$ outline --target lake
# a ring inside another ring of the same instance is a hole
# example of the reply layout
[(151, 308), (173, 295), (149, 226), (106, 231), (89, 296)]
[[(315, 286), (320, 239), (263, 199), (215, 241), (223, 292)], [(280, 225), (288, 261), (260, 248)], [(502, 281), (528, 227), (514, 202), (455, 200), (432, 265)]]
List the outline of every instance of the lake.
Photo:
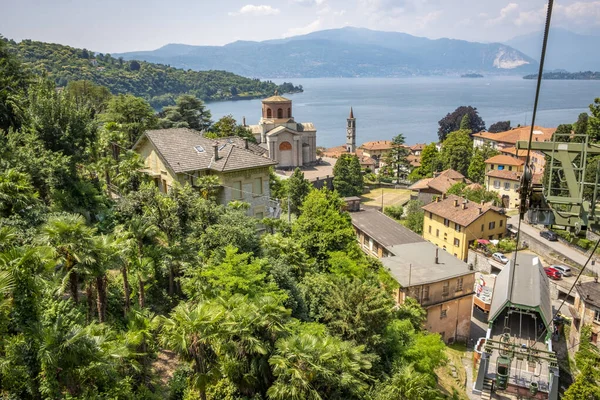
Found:
[[(458, 78), (450, 77), (417, 77), (413, 78), (333, 78), (287, 79), (297, 85), (303, 85), (304, 93), (284, 95), (293, 100), (293, 114), (297, 122), (313, 122), (317, 129), (317, 141), (319, 146), (330, 147), (345, 144), (345, 127), (350, 108), (353, 107), (357, 126), (357, 143), (361, 144), (368, 141), (390, 139), (398, 133), (404, 133), (408, 144), (437, 141), (438, 121), (461, 105), (470, 105), (477, 108), (487, 127), (500, 120), (510, 120), (513, 126), (530, 124), (534, 101), (536, 81), (513, 77)], [(579, 113), (589, 111), (588, 107), (595, 97), (600, 97), (600, 81), (549, 80), (543, 81), (535, 125), (555, 128), (558, 124), (575, 122)], [(261, 115), (261, 100), (251, 100), (208, 103), (215, 121), (224, 115), (231, 114), (240, 123), (245, 115), (247, 124), (257, 124)], [(284, 80), (274, 79), (278, 84)]]

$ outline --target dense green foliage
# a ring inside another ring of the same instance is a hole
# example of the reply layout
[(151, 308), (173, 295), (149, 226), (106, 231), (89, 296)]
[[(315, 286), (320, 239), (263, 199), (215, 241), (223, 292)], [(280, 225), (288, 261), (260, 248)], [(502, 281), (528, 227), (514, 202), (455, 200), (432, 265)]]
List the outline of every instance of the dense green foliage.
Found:
[[(439, 126), (438, 131), (438, 137), (442, 143), (451, 132), (457, 131), (465, 128), (471, 132), (468, 133), (476, 133), (485, 130), (485, 123), (478, 114), (477, 109), (471, 106), (460, 106), (454, 111), (448, 114), (438, 122)], [(461, 126), (466, 114), (468, 116), (464, 121), (466, 126)]]
[(337, 160), (333, 172), (334, 174), (333, 185), (335, 189), (342, 197), (355, 196), (360, 196), (363, 192), (363, 176), (358, 157), (352, 154), (342, 154)]
[[(236, 202), (221, 206), (214, 201), (214, 180), (202, 179), (199, 190), (175, 184), (164, 194), (140, 171), (143, 166), (138, 155), (125, 149), (142, 131), (158, 123), (146, 101), (127, 94), (110, 98), (101, 88), (77, 84), (57, 92), (52, 81), (31, 79), (31, 85), (13, 100), (23, 109), (19, 118), (5, 118), (6, 130), (0, 130), (0, 398), (14, 399), (365, 399), (397, 396), (437, 398), (435, 369), (446, 360), (441, 336), (423, 331), (425, 312), (414, 300), (397, 307), (392, 294), (398, 286), (377, 260), (368, 257), (360, 250), (348, 215), (338, 192), (325, 190), (303, 193), (304, 181), (298, 183), (298, 217), (293, 223), (270, 221), (271, 233), (261, 233), (260, 221), (246, 214), (247, 206)], [(17, 61), (6, 54), (5, 64), (19, 67)], [(2, 111), (13, 116), (14, 109)]]
[(470, 137), (470, 132), (467, 130), (459, 130), (451, 132), (443, 143), (440, 153), (440, 159), (443, 164), (443, 169), (453, 169), (466, 176), (468, 175), (468, 171), (473, 153), (473, 143)]
[[(555, 71), (557, 72), (544, 72), (542, 75), (542, 79), (547, 80), (600, 80), (600, 72), (585, 71), (577, 72)], [(523, 76), (523, 79), (537, 79), (538, 74), (531, 74)]]
[(26, 69), (40, 75), (46, 76), (62, 88), (72, 81), (87, 80), (108, 88), (114, 94), (132, 94), (146, 99), (155, 108), (174, 104), (177, 97), (182, 94), (189, 94), (206, 101), (211, 100), (241, 99), (248, 98), (265, 97), (272, 94), (276, 89), (281, 93), (300, 91), (303, 89), (289, 84), (277, 85), (272, 82), (246, 78), (226, 71), (196, 71), (179, 69), (164, 65), (138, 61), (125, 61), (121, 58), (115, 58), (107, 54), (96, 53), (83, 49), (78, 49), (67, 46), (27, 40), (17, 43), (13, 41), (7, 42), (10, 50), (20, 56)]
[(507, 131), (511, 129), (511, 126), (510, 121), (499, 121), (491, 125), (488, 129), (488, 132), (493, 133), (497, 133)]
[(410, 153), (410, 149), (406, 145), (404, 134), (398, 134), (392, 139), (393, 147), (384, 157), (385, 168), (381, 168), (384, 175), (399, 178), (405, 178), (409, 169), (409, 163), (407, 158)]

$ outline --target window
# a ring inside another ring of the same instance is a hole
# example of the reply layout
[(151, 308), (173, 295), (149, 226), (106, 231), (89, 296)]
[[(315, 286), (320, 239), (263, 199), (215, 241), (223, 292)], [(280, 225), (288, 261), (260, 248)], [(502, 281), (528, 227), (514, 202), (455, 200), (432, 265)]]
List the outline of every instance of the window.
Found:
[(267, 111), (267, 118), (272, 118), (272, 112), (270, 108), (268, 108)]
[(499, 189), (500, 187), (500, 181), (498, 180), (494, 180), (493, 184), (495, 189)]
[(500, 220), (499, 225), (501, 227), (503, 227), (503, 220)]
[(373, 248), (373, 239), (371, 238), (369, 238), (369, 248), (372, 252)]
[(491, 170), (494, 170), (494, 164), (491, 164), (490, 167)]
[(428, 301), (429, 299), (429, 286), (424, 286), (423, 289), (423, 301)]
[(595, 310), (594, 321), (599, 322), (600, 322), (600, 312), (599, 310)]
[(436, 229), (436, 237), (439, 237), (439, 229)]
[(288, 108), (287, 111), (287, 117), (290, 118), (292, 117), (291, 112), (291, 108)]
[(455, 228), (456, 232), (460, 233), (461, 231), (461, 226), (459, 224), (455, 223)]
[(488, 238), (488, 240), (493, 240), (494, 239), (494, 235), (489, 235)]
[(433, 217), (432, 218), (432, 214), (433, 213), (429, 212), (429, 218), (432, 219)]
[(430, 235), (432, 231), (432, 227), (430, 224), (428, 228), (428, 232)]
[(509, 190), (510, 188), (510, 184), (509, 182), (505, 182), (504, 185), (504, 190)]
[(261, 194), (263, 193), (263, 189), (262, 178), (255, 178), (253, 184), (253, 194)]
[(461, 277), (457, 279), (457, 282), (456, 291), (462, 291), (463, 289), (463, 278)]
[(279, 108), (277, 111), (277, 117), (278, 119), (282, 119), (283, 117), (283, 109)]
[(243, 198), (242, 191), (242, 185), (241, 181), (237, 181), (232, 183), (232, 187), (233, 189), (232, 194), (232, 198), (235, 199), (241, 199)]
[(499, 165), (498, 168), (498, 170), (504, 170), (504, 166), (503, 165)]
[(459, 247), (460, 245), (460, 240), (456, 238), (454, 240), (454, 246)]
[(444, 218), (444, 225), (447, 227), (451, 226), (450, 225), (450, 221), (448, 219)]
[(440, 319), (446, 318), (447, 316), (447, 310), (441, 309), (440, 314)]
[(514, 189), (517, 190), (518, 190), (519, 186), (519, 184), (517, 183), (514, 184)]
[(509, 168), (509, 171), (512, 171), (512, 166), (507, 167)]
[(495, 229), (495, 221), (493, 221), (489, 223), (489, 227), (488, 229), (490, 230)]
[(482, 224), (481, 226), (481, 230), (483, 233), (484, 229), (484, 224)]
[(502, 239), (503, 235), (501, 232), (499, 235), (498, 233), (498, 239)]
[(443, 285), (443, 288), (442, 295), (445, 296), (449, 295), (449, 282), (447, 281), (445, 281)]

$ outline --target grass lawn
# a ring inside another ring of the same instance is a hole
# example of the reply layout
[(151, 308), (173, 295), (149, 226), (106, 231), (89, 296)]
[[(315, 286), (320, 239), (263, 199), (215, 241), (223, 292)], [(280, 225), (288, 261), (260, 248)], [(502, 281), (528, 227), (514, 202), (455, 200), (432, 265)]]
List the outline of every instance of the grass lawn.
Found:
[[(403, 189), (383, 188), (383, 199), (384, 207), (392, 205), (397, 205), (402, 204), (410, 199), (410, 195), (411, 191), (407, 189)], [(363, 205), (370, 206), (374, 206), (381, 207), (382, 199), (382, 189), (376, 188), (371, 190), (371, 192), (362, 195), (361, 200)]]
[[(451, 398), (468, 400), (465, 384), (466, 380), (466, 373), (462, 363), (462, 359), (466, 353), (466, 349), (464, 345), (455, 344), (446, 346), (446, 355), (448, 359), (447, 363), (435, 370), (438, 378), (438, 385), (441, 391), (442, 391)], [(454, 393), (457, 397), (451, 397)]]

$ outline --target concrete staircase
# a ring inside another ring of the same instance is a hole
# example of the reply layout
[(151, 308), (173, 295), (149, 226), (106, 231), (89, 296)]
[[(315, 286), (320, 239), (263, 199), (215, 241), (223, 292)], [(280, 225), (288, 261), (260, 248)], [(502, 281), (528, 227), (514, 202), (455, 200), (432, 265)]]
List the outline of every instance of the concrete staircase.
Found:
[(489, 378), (485, 378), (481, 395), (481, 399), (483, 400), (487, 400), (492, 399), (492, 386), (493, 380)]

